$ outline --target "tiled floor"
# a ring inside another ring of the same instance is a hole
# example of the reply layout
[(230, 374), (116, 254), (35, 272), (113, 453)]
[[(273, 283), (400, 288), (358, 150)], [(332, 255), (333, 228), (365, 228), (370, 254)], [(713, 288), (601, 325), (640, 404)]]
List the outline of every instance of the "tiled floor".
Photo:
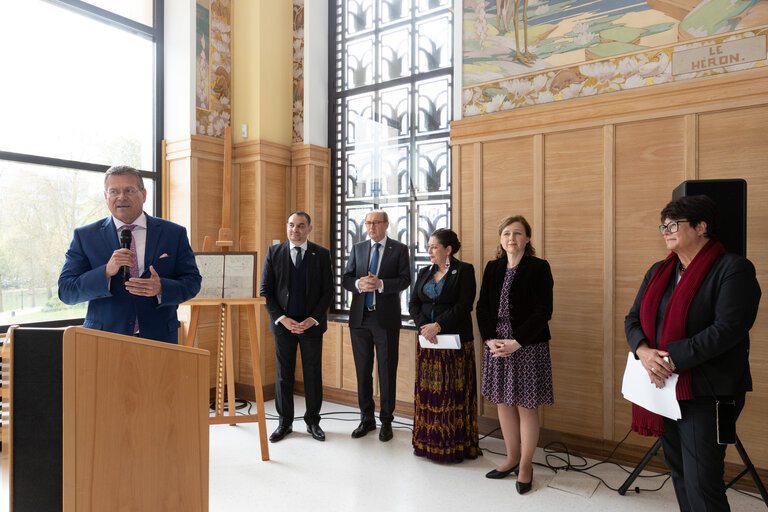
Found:
[[(294, 423), (294, 432), (278, 443), (270, 444), (270, 461), (261, 461), (257, 424), (212, 426), (210, 433), (210, 512), (232, 512), (262, 510), (296, 511), (444, 511), (613, 511), (673, 511), (677, 509), (671, 482), (665, 483), (659, 491), (630, 492), (623, 496), (601, 484), (593, 491), (596, 480), (580, 473), (560, 471), (556, 479), (553, 471), (541, 466), (534, 467), (534, 490), (523, 496), (516, 494), (513, 476), (495, 481), (484, 478), (485, 473), (499, 464), (504, 458), (489, 451), (504, 452), (501, 440), (490, 437), (480, 441), (486, 455), (475, 460), (456, 464), (438, 464), (413, 456), (411, 445), (411, 433), (406, 419), (402, 428), (395, 428), (394, 439), (387, 443), (379, 442), (377, 430), (360, 439), (351, 439), (350, 434), (358, 422), (357, 410), (326, 402), (323, 406), (322, 426), (328, 439), (322, 443), (311, 439), (301, 418)], [(733, 511), (765, 511), (767, 506), (757, 499), (729, 490), (729, 499)], [(612, 465), (601, 465), (589, 471), (605, 480), (612, 487), (617, 488), (626, 480), (626, 473)], [(658, 488), (665, 478), (640, 478), (633, 484), (647, 489)], [(303, 414), (303, 398), (297, 397), (297, 416)], [(534, 461), (545, 463), (545, 454), (539, 448)], [(274, 416), (274, 402), (267, 402), (267, 414)], [(276, 427), (278, 421), (267, 421), (268, 434)]]

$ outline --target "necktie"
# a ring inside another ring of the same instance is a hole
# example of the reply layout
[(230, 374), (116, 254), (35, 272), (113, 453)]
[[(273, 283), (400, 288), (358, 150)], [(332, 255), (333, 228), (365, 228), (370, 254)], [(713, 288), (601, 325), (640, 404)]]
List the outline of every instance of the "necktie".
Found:
[(297, 246), (295, 247), (296, 251), (296, 255), (295, 262), (294, 264), (297, 269), (301, 266), (302, 260), (302, 254), (301, 247)]
[[(379, 249), (382, 245), (379, 243), (374, 243), (374, 251), (371, 260), (369, 268), (369, 272), (375, 275), (377, 272), (378, 263), (379, 259)], [(365, 292), (365, 308), (371, 308), (374, 304), (374, 292)]]
[[(133, 230), (138, 226), (134, 224), (123, 225), (123, 229), (131, 230), (131, 244), (130, 249), (133, 253), (132, 261), (132, 265), (129, 270), (130, 278), (139, 277), (139, 271), (138, 264), (136, 243), (135, 238), (133, 235)], [(133, 330), (134, 334), (139, 332), (138, 317), (135, 317)]]

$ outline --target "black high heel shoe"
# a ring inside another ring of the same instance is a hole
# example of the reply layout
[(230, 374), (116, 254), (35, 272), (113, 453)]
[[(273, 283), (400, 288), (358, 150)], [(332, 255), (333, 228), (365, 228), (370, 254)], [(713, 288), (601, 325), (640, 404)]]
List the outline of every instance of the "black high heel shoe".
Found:
[(502, 479), (506, 477), (513, 472), (516, 474), (519, 466), (519, 463), (513, 467), (508, 470), (504, 471), (499, 471), (495, 469), (492, 470), (486, 474), (486, 478), (493, 479)]
[(532, 488), (533, 475), (533, 471), (532, 471), (531, 475), (531, 479), (528, 483), (517, 481), (516, 483), (516, 487), (517, 493), (521, 495), (526, 493), (530, 491)]

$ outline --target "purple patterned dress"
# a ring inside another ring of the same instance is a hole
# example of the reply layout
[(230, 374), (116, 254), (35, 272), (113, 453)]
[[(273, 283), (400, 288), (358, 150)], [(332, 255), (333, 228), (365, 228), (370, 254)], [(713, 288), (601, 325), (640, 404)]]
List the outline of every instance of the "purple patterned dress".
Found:
[[(477, 419), (476, 375), (473, 343), (462, 343), (460, 349), (423, 349), (417, 344), (416, 378), (414, 396), (414, 428), (412, 442), (415, 454), (439, 462), (459, 462), (465, 459), (473, 459), (480, 455)], [(435, 283), (433, 275), (425, 284), (423, 290), (428, 297), (433, 298), (440, 294), (444, 280)]]
[[(485, 345), (483, 359), (483, 372), (481, 392), (486, 399), (494, 403), (533, 409), (541, 405), (553, 404), (552, 370), (548, 343), (538, 343), (524, 346), (507, 357), (492, 358), (489, 348)], [(496, 334), (498, 339), (514, 339), (509, 316), (509, 291), (518, 266), (506, 270), (500, 298)]]

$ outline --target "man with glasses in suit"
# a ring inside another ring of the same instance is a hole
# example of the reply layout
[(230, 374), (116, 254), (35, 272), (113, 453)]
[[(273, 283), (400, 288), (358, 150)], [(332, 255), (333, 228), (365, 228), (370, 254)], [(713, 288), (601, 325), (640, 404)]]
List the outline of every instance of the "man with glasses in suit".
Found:
[[(58, 282), (58, 294), (61, 301), (70, 305), (89, 301), (83, 327), (177, 344), (177, 334), (180, 324), (177, 318), (177, 305), (192, 298), (199, 292), (202, 279), (184, 227), (163, 219), (147, 215), (143, 210), (147, 195), (141, 174), (130, 166), (114, 166), (105, 171), (104, 196), (111, 216), (88, 225), (75, 229)], [(122, 248), (119, 239), (124, 237), (131, 246)], [(120, 270), (124, 267), (129, 270), (125, 274)]]
[(389, 224), (387, 213), (381, 210), (373, 210), (366, 215), (365, 222), (369, 239), (355, 244), (350, 254), (343, 277), (343, 287), (353, 295), (350, 311), (349, 325), (358, 386), (358, 400), (361, 413), (361, 422), (352, 433), (352, 438), (360, 438), (376, 428), (372, 381), (374, 349), (378, 365), (380, 396), (380, 427), (379, 438), (383, 443), (393, 438), (391, 426), (396, 399), (396, 378), (401, 320), (400, 293), (411, 284), (411, 274), (407, 246), (386, 236)]

